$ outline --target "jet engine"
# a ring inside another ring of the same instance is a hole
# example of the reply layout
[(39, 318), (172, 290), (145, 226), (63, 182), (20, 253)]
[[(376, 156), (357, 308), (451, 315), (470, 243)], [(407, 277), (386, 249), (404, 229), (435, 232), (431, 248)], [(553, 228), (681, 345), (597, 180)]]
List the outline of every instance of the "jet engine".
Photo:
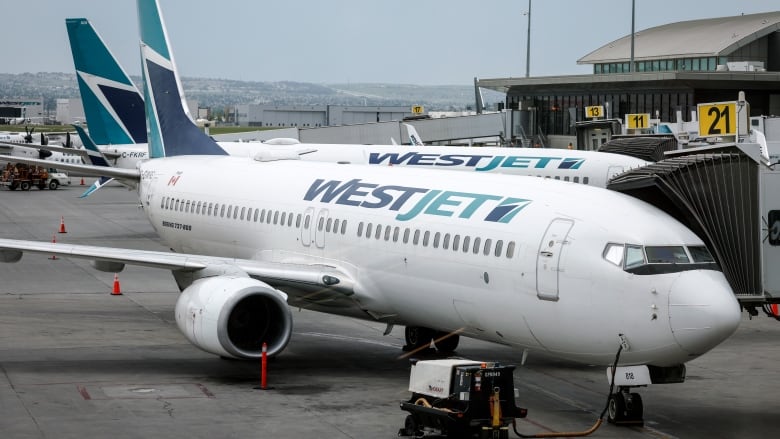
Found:
[(287, 295), (260, 281), (247, 277), (215, 276), (196, 280), (182, 292), (175, 306), (175, 317), (180, 330), (190, 342), (207, 352), (226, 357), (246, 359), (256, 359), (261, 357), (263, 343), (267, 343), (267, 355), (272, 356), (282, 351), (289, 341), (292, 331), (292, 316), (287, 304)]

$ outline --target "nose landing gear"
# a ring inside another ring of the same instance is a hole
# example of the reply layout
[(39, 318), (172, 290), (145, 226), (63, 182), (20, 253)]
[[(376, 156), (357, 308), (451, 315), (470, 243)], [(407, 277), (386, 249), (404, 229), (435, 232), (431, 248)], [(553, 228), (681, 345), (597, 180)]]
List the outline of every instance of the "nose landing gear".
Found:
[(629, 386), (620, 386), (618, 392), (611, 394), (608, 402), (607, 419), (609, 423), (626, 426), (643, 426), (643, 404), (641, 396), (637, 393), (631, 393)]

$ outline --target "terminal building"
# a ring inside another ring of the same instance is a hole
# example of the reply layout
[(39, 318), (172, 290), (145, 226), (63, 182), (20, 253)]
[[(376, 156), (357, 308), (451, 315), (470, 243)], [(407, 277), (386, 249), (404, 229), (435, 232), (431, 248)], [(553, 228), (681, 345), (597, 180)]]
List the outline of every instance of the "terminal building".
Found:
[(0, 124), (13, 124), (36, 123), (43, 123), (45, 117), (44, 110), (44, 103), (43, 98), (34, 98), (20, 97), (18, 98), (0, 98)]
[[(634, 33), (634, 58), (631, 66), (631, 35), (612, 41), (580, 58), (577, 63), (593, 65), (593, 74), (563, 76), (481, 79), (477, 81), (477, 86), (506, 93), (507, 116), (511, 119), (508, 137), (519, 143), (539, 142), (548, 147), (564, 147), (575, 139), (575, 123), (585, 121), (585, 107), (599, 105), (604, 107), (607, 118), (623, 119), (626, 114), (646, 113), (665, 122), (674, 122), (678, 110), (687, 122), (699, 103), (734, 101), (739, 91), (744, 91), (753, 115), (780, 115), (780, 12), (764, 13), (672, 23)], [(594, 145), (578, 145), (591, 150)]]

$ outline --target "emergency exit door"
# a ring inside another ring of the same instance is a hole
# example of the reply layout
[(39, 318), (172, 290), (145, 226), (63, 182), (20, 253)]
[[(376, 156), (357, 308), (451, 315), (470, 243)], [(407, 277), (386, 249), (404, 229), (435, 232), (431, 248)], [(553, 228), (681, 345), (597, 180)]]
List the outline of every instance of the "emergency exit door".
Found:
[(537, 258), (537, 295), (539, 299), (546, 300), (557, 301), (559, 292), (559, 275), (562, 270), (561, 264), (561, 254), (564, 250), (564, 245), (569, 232), (573, 224), (572, 220), (559, 218), (552, 221), (548, 227), (541, 241)]

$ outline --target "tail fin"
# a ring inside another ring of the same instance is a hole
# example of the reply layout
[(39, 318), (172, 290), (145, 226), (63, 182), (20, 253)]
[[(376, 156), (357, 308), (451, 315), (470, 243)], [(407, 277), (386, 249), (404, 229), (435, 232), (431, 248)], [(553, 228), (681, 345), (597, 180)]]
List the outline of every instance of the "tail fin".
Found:
[[(99, 150), (91, 138), (87, 134), (82, 127), (75, 125), (73, 126), (80, 138), (84, 147), (88, 152), (88, 158), (93, 166), (97, 166), (110, 167), (111, 165), (103, 154)], [(90, 195), (113, 180), (113, 178), (102, 176), (97, 179), (86, 191), (79, 196), (79, 198), (84, 198)]]
[(85, 114), (92, 138), (98, 144), (121, 144), (146, 143), (146, 123), (141, 94), (106, 46), (99, 35), (86, 18), (68, 18), (66, 24), (79, 87)]
[(175, 65), (163, 19), (157, 0), (137, 0), (139, 26), (141, 38), (141, 53), (144, 88), (145, 106), (148, 124), (148, 138), (150, 158), (183, 155), (226, 155), (225, 151), (212, 139), (197, 128), (187, 110), (182, 87)]
[(411, 146), (423, 146), (424, 144), (421, 139), (415, 128), (411, 124), (405, 123), (403, 125), (406, 127), (410, 142)]

